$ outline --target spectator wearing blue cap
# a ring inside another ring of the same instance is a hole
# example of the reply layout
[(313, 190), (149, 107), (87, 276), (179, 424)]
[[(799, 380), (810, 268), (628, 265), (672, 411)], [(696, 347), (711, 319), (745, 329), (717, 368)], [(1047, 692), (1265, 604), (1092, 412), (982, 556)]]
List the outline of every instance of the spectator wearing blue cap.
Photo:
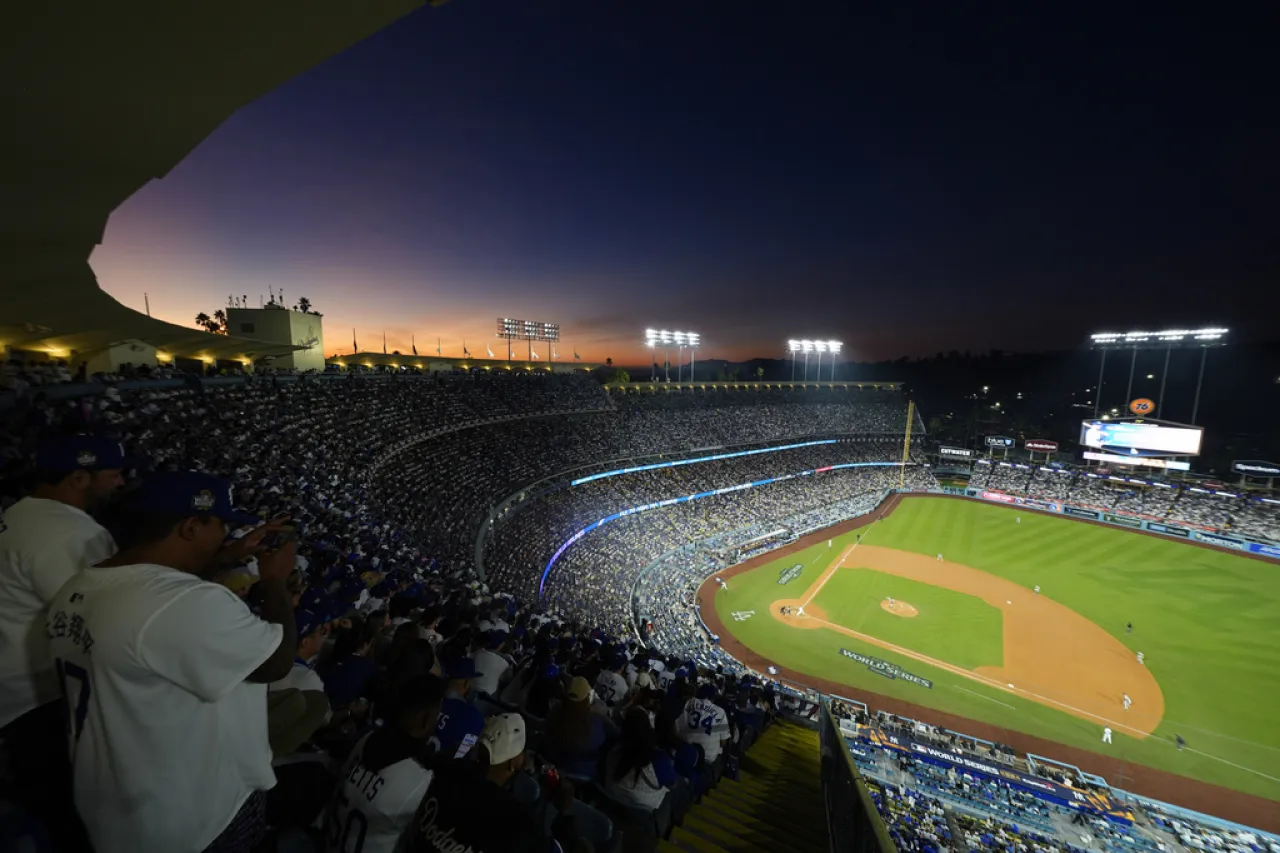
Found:
[(272, 682), (268, 687), (269, 691), (289, 689), (324, 692), (324, 684), (322, 678), (314, 669), (314, 663), (324, 645), (329, 633), (329, 625), (326, 617), (306, 609), (295, 610), (295, 621), (297, 636), (297, 650), (295, 659), (289, 672), (282, 678)]
[[(157, 474), (145, 481), (132, 511), (138, 523), (124, 551), (74, 576), (51, 601), (47, 625), (67, 700), (74, 772), (75, 803), (96, 850), (200, 851), (216, 845), (251, 847), (265, 832), (263, 792), (274, 785), (266, 715), (266, 685), (288, 674), (296, 654), (297, 636), (286, 580), (295, 567), (293, 542), (259, 556), (261, 620), (228, 588), (205, 580), (218, 569), (228, 526), (254, 522), (234, 509), (230, 484), (200, 472)], [(252, 535), (237, 542), (261, 542)]]
[(48, 604), (60, 587), (83, 568), (111, 556), (117, 549), (112, 536), (90, 515), (121, 486), (127, 461), (120, 443), (93, 436), (69, 436), (48, 441), (38, 449), (35, 491), (12, 506), (0, 521), (0, 728), (9, 756), (9, 774), (21, 783), (14, 787), (23, 804), (56, 832), (63, 822), (49, 808), (67, 803), (71, 795), (71, 769), (65, 758), (65, 713), (57, 701), (61, 694), (44, 626)]
[(484, 727), (484, 716), (469, 700), (477, 670), (471, 657), (460, 657), (444, 663), (444, 671), (447, 685), (434, 741), (439, 755), (446, 759), (465, 757), (476, 743)]

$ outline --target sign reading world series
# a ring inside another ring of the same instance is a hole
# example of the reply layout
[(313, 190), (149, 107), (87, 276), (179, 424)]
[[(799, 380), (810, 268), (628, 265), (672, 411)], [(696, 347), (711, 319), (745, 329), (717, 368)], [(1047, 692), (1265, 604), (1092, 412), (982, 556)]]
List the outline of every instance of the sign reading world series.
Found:
[(841, 655), (864, 665), (872, 672), (890, 679), (900, 679), (929, 689), (933, 688), (933, 681), (902, 670), (898, 665), (885, 660), (865, 655), (843, 648), (840, 651)]

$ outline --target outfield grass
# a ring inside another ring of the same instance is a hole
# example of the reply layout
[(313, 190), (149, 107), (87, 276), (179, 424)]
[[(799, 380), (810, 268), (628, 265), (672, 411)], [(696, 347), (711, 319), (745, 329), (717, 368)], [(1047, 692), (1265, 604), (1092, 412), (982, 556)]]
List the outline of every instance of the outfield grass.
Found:
[[(863, 543), (927, 554), (944, 553), (947, 559), (1032, 587), (1080, 613), (1136, 651), (1141, 650), (1165, 697), (1165, 719), (1153, 736), (1140, 740), (1116, 732), (1114, 745), (1102, 747), (1098, 725), (826, 629), (793, 629), (767, 615), (770, 602), (802, 593), (842, 547), (854, 542), (853, 532), (837, 538), (831, 550), (823, 543), (733, 578), (729, 592), (716, 594), (716, 612), (739, 640), (783, 667), (994, 724), (1280, 801), (1280, 654), (1280, 565), (1132, 532), (976, 502), (938, 498), (906, 499), (888, 519), (863, 530)], [(888, 660), (936, 682), (933, 690), (878, 676), (838, 654), (841, 646)], [(859, 616), (834, 610), (842, 606), (823, 589), (820, 602), (835, 622)], [(801, 577), (784, 587), (777, 583), (781, 569), (797, 563), (806, 566)], [(965, 634), (965, 645), (983, 628), (958, 622), (942, 629)], [(891, 622), (882, 630), (901, 630), (916, 622), (877, 611)], [(914, 642), (883, 636), (887, 640), (948, 661)], [(1170, 743), (1175, 732), (1186, 738), (1191, 749), (1178, 753)], [(755, 609), (757, 617), (735, 622), (730, 612)], [(1128, 620), (1135, 624), (1132, 635), (1123, 630)]]
[[(845, 567), (831, 577), (813, 601), (826, 612), (828, 621), (967, 669), (983, 666), (1000, 666), (1003, 662), (1002, 615), (999, 610), (976, 597), (866, 568)], [(919, 612), (917, 616), (908, 618), (892, 614), (881, 608), (879, 602), (889, 597), (912, 604)], [(956, 642), (957, 632), (963, 632), (965, 642)]]

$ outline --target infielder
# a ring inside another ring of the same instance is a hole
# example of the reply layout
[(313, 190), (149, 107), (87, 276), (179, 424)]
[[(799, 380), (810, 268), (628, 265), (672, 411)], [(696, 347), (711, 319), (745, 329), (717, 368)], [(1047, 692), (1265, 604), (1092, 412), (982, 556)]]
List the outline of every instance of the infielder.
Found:
[(937, 559), (938, 561), (942, 561), (943, 559), (943, 555), (940, 551), (937, 555)]
[(1145, 657), (1143, 652), (1139, 651), (1136, 656), (1137, 658), (1137, 662), (1141, 665), (1145, 665), (1144, 660), (1145, 662)]
[(1108, 744), (1112, 744), (1112, 729), (1109, 727), (1104, 727), (1102, 738), (1102, 742)]
[(1033, 589), (1034, 594), (1039, 595), (1041, 590), (1040, 586), (1039, 585), (1035, 585)]
[(887, 598), (888, 605), (891, 610), (895, 607), (896, 601), (891, 597)]
[(1127, 694), (1122, 694), (1123, 698), (1123, 705), (1125, 710), (1129, 710), (1132, 703), (1130, 698)]
[(229, 482), (197, 472), (156, 473), (145, 481), (132, 512), (137, 525), (133, 540), (118, 554), (73, 576), (51, 601), (47, 626), (67, 705), (76, 806), (96, 851), (199, 851), (214, 843), (253, 846), (265, 835), (265, 791), (276, 784), (268, 738), (266, 685), (289, 674), (296, 652), (296, 628), (287, 580), (295, 569), (295, 542), (258, 557), (262, 618), (256, 617), (230, 589), (204, 579), (218, 568), (229, 526), (256, 521), (235, 511)]

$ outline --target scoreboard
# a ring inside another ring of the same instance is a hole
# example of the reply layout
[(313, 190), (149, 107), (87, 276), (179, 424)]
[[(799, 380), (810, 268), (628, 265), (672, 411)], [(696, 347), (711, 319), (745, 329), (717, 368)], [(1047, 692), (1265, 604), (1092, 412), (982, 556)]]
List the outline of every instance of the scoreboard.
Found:
[(1129, 457), (1195, 456), (1200, 454), (1203, 432), (1200, 427), (1161, 424), (1145, 422), (1083, 421), (1081, 430), (1080, 441), (1081, 446)]

